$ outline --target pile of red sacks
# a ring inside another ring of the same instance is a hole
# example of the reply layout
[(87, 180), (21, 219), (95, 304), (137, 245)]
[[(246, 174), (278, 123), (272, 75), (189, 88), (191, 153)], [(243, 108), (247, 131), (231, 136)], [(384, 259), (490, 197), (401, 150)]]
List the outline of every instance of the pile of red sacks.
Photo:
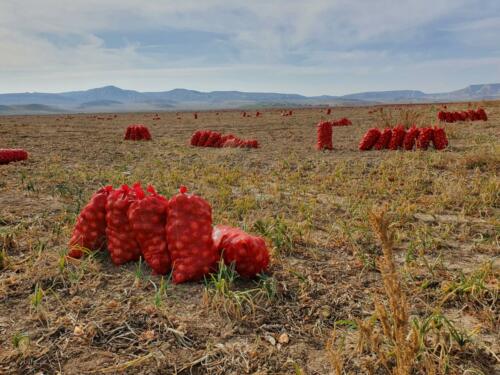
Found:
[(107, 186), (96, 192), (78, 216), (69, 245), (69, 257), (80, 258), (83, 254), (105, 249), (109, 252), (112, 262), (116, 265), (138, 260), (141, 256), (155, 273), (164, 275), (171, 271), (174, 283), (198, 280), (216, 270), (218, 260), (222, 257), (227, 265), (234, 264), (236, 271), (243, 277), (252, 278), (268, 268), (270, 257), (265, 241), (261, 238), (250, 235), (237, 228), (222, 226), (212, 227), (212, 210), (210, 204), (199, 196), (188, 194), (185, 187), (181, 185), (180, 192), (169, 200), (157, 193), (151, 185), (145, 192), (138, 183), (131, 187), (124, 185), (117, 189)]
[(470, 109), (466, 111), (456, 111), (452, 112), (444, 111), (439, 111), (437, 116), (439, 120), (444, 122), (451, 123), (462, 121), (480, 121), (478, 120), (487, 121), (488, 119), (487, 115), (483, 107), (476, 110)]
[(352, 125), (352, 122), (347, 118), (342, 118), (339, 120), (333, 121), (332, 124), (335, 127), (344, 126), (348, 126)]
[(364, 151), (373, 149), (378, 150), (386, 149), (395, 150), (402, 149), (410, 151), (414, 149), (427, 150), (431, 142), (436, 150), (444, 150), (448, 145), (448, 140), (444, 128), (436, 127), (429, 127), (419, 128), (413, 126), (407, 130), (401, 125), (391, 128), (387, 128), (382, 131), (376, 128), (369, 129), (362, 138), (359, 144), (359, 150)]
[(333, 126), (332, 122), (324, 121), (320, 121), (317, 126), (317, 143), (316, 148), (319, 150), (333, 150), (332, 136), (333, 132), (332, 126)]
[(213, 147), (215, 148), (228, 147), (253, 148), (258, 148), (259, 144), (257, 140), (244, 140), (231, 134), (224, 135), (218, 132), (207, 130), (204, 131), (200, 130), (193, 133), (189, 143), (193, 146), (202, 147)]
[(126, 140), (152, 140), (151, 135), (149, 130), (146, 126), (142, 125), (131, 125), (127, 127), (126, 132), (124, 138)]
[(28, 154), (25, 150), (21, 149), (0, 149), (0, 165), (18, 161), (27, 160), (28, 156)]

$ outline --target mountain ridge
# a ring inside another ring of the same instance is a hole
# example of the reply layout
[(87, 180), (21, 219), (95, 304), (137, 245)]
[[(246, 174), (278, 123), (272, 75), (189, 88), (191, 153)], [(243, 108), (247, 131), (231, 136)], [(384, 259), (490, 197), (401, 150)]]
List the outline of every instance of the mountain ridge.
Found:
[(234, 109), (243, 108), (253, 108), (257, 106), (273, 107), (314, 106), (363, 105), (393, 103), (410, 103), (468, 101), (487, 99), (500, 99), (500, 83), (470, 85), (462, 89), (441, 93), (427, 93), (417, 90), (370, 91), (337, 96), (328, 95), (310, 96), (288, 93), (229, 91), (217, 91), (205, 92), (181, 88), (176, 88), (168, 91), (146, 92), (122, 89), (116, 86), (111, 85), (85, 90), (54, 93), (33, 92), (0, 94), (1, 113), (35, 113), (38, 105), (41, 113), (80, 112), (90, 112), (97, 111), (106, 112), (180, 110)]

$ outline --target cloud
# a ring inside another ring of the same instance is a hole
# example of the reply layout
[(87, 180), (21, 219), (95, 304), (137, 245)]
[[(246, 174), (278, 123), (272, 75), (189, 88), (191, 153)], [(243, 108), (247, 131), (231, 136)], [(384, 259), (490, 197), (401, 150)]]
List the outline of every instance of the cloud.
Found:
[[(444, 70), (445, 66), (435, 62), (451, 59), (455, 62), (497, 58), (500, 54), (497, 40), (500, 5), (497, 0), (423, 0), (419, 1), (375, 0), (356, 1), (340, 0), (312, 0), (307, 2), (294, 0), (263, 1), (193, 0), (174, 1), (168, 0), (73, 0), (69, 2), (58, 0), (23, 0), (1, 0), (0, 8), (0, 92), (23, 86), (25, 91), (35, 86), (50, 91), (63, 85), (48, 82), (42, 75), (58, 77), (74, 89), (89, 82), (88, 77), (101, 77), (97, 83), (107, 84), (109, 80), (122, 76), (121, 82), (137, 82), (126, 77), (164, 72), (171, 79), (163, 89), (171, 88), (170, 81), (181, 82), (167, 72), (191, 71), (183, 76), (183, 86), (191, 88), (229, 86), (238, 89), (249, 87), (297, 87), (299, 92), (310, 90), (308, 83), (301, 91), (300, 86), (308, 76), (322, 76), (323, 82), (346, 81), (341, 75), (351, 75), (352, 83), (341, 86), (349, 91), (365, 84), (367, 90), (389, 82), (382, 78), (389, 72), (408, 71), (425, 65)], [(204, 69), (215, 69), (220, 83), (200, 76)], [(490, 72), (491, 80), (500, 80), (497, 69), (488, 64), (478, 64)], [(290, 77), (283, 73), (298, 74), (296, 86), (284, 82)], [(249, 82), (248, 75), (258, 71), (260, 75)], [(235, 71), (241, 72), (245, 78), (234, 76)], [(474, 68), (461, 66), (468, 71)]]

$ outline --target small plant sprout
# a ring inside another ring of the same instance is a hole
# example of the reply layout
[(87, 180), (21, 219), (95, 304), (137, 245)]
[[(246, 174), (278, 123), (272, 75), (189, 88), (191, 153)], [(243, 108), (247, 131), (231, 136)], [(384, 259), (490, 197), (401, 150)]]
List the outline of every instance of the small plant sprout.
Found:
[(172, 272), (171, 271), (168, 275), (166, 281), (164, 277), (162, 277), (161, 276), (159, 288), (153, 283), (155, 290), (154, 303), (155, 307), (159, 309), (162, 305), (163, 303), (163, 299), (167, 294), (171, 280), (172, 276)]
[(41, 307), (44, 294), (43, 290), (38, 283), (35, 286), (35, 287), (34, 291), (30, 298), (31, 306), (35, 311), (38, 311)]

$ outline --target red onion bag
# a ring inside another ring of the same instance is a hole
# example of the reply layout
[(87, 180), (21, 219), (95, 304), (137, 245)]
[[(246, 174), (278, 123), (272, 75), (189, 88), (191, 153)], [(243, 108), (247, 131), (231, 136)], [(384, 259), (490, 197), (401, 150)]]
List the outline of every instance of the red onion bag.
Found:
[(168, 219), (166, 227), (168, 247), (172, 261), (173, 275), (173, 283), (180, 283), (191, 280), (197, 280), (209, 273), (218, 260), (218, 255), (212, 239), (212, 218), (211, 207), (208, 202), (196, 195), (186, 194), (187, 189), (182, 186), (179, 193), (169, 200), (167, 213)]
[(83, 254), (85, 250), (90, 251), (96, 251), (104, 248), (106, 241), (106, 203), (109, 193), (114, 189), (110, 186), (107, 186), (97, 191), (91, 198), (88, 204), (83, 208), (78, 217), (69, 244), (69, 256), (75, 258), (80, 258)]
[(250, 235), (240, 229), (227, 226), (218, 225), (214, 228), (212, 237), (218, 252), (222, 254), (225, 264), (235, 263), (235, 268), (239, 275), (243, 277), (252, 278), (258, 274), (266, 270), (269, 264), (269, 252), (263, 239), (259, 237)]
[(430, 142), (434, 140), (433, 139), (434, 132), (433, 128), (427, 127), (428, 128), (424, 128), (420, 129), (418, 138), (416, 143), (417, 149), (426, 150), (429, 146)]
[(403, 126), (401, 125), (397, 125), (399, 126), (394, 127), (392, 131), (392, 136), (389, 145), (389, 149), (393, 150), (397, 150), (399, 148), (403, 146), (404, 139), (406, 134), (406, 132)]
[(448, 140), (444, 128), (440, 128), (436, 126), (434, 128), (434, 135), (432, 140), (435, 148), (437, 150), (441, 150), (445, 149), (448, 145)]
[(390, 128), (386, 128), (381, 134), (374, 146), (375, 149), (378, 150), (387, 149), (389, 145), (389, 143), (392, 137), (392, 129)]
[(106, 204), (106, 221), (107, 225), (106, 232), (108, 244), (108, 248), (113, 264), (120, 265), (130, 261), (134, 261), (139, 259), (141, 255), (141, 251), (139, 245), (136, 240), (131, 226), (128, 219), (128, 210), (134, 199), (133, 192), (128, 185), (123, 185), (122, 187), (111, 192), (108, 197)]
[(320, 122), (317, 126), (317, 149), (320, 150), (326, 149), (328, 150), (332, 150), (333, 148), (332, 139), (332, 135), (333, 131), (332, 128), (333, 124), (330, 122)]
[(418, 137), (419, 133), (419, 129), (414, 126), (413, 126), (406, 132), (405, 137), (403, 143), (403, 148), (406, 150), (413, 150), (415, 143), (415, 142)]
[(156, 192), (152, 186), (149, 186), (147, 190), (149, 194), (145, 193), (140, 185), (133, 185), (135, 202), (131, 203), (128, 212), (128, 220), (132, 228), (137, 242), (141, 250), (143, 257), (148, 265), (158, 274), (166, 274), (170, 268), (170, 258), (167, 245), (166, 230), (168, 200)]
[(375, 144), (378, 140), (381, 135), (381, 133), (379, 129), (375, 128), (370, 128), (365, 134), (361, 140), (359, 144), (359, 150), (363, 151), (368, 150), (370, 150)]
[(198, 146), (198, 143), (200, 139), (202, 131), (196, 131), (192, 136), (190, 142), (191, 145), (194, 146)]

